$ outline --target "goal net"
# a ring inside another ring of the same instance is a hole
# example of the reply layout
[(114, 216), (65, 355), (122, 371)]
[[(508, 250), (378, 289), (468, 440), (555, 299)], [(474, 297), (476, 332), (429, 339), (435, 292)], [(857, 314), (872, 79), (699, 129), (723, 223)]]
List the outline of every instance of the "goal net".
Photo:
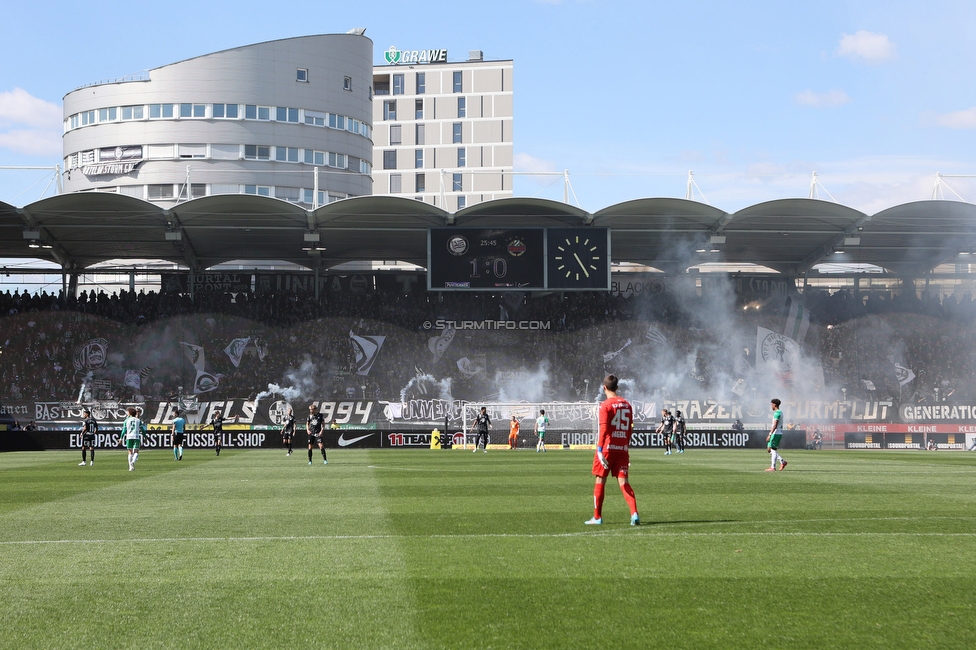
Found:
[(549, 422), (544, 438), (545, 445), (555, 446), (594, 445), (598, 426), (598, 414), (599, 404), (578, 402), (494, 402), (478, 403), (464, 403), (462, 411), (464, 440), (462, 445), (465, 449), (474, 447), (477, 440), (477, 432), (473, 423), (484, 406), (491, 421), (489, 432), (489, 447), (509, 447), (510, 422), (513, 416), (520, 422), (520, 430), (517, 448), (534, 449), (538, 441), (538, 436), (535, 431), (536, 420), (544, 409)]

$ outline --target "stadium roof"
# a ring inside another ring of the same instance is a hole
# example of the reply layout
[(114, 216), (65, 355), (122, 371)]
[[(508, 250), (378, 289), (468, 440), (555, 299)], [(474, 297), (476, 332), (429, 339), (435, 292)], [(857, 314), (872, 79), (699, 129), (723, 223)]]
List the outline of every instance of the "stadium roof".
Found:
[(477, 204), (452, 214), (426, 203), (401, 197), (365, 196), (338, 201), (311, 211), (278, 199), (249, 195), (217, 195), (186, 201), (167, 208), (119, 194), (84, 192), (46, 198), (19, 208), (0, 202), (0, 257), (49, 259), (67, 270), (80, 270), (111, 259), (165, 259), (201, 270), (232, 260), (279, 261), (326, 268), (350, 261), (397, 260), (426, 265), (427, 228), (439, 226), (491, 228), (589, 226), (610, 228), (613, 261), (644, 264), (675, 273), (705, 262), (755, 263), (796, 275), (822, 262), (873, 264), (913, 278), (958, 255), (976, 249), (976, 205), (948, 200), (922, 201), (895, 206), (871, 216), (840, 204), (812, 199), (788, 199), (765, 202), (731, 213), (698, 202), (668, 198), (639, 199), (616, 204), (593, 213), (562, 203), (536, 198), (509, 198)]

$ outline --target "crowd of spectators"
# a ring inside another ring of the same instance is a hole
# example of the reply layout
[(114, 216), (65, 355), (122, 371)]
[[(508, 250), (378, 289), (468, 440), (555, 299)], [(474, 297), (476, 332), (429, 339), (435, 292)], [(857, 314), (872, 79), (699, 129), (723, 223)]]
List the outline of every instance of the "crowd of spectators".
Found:
[[(224, 399), (252, 397), (274, 383), (284, 386), (304, 383), (322, 397), (392, 400), (420, 396), (477, 399), (510, 397), (509, 383), (526, 399), (593, 400), (600, 376), (608, 369), (640, 377), (647, 392), (725, 394), (754, 361), (756, 326), (781, 331), (790, 307), (784, 296), (752, 295), (716, 296), (660, 291), (627, 296), (602, 292), (511, 294), (429, 292), (415, 285), (412, 291), (374, 289), (323, 293), (319, 299), (299, 294), (254, 294), (250, 292), (198, 292), (192, 297), (179, 293), (82, 291), (78, 296), (0, 292), (0, 400), (74, 400), (84, 388), (100, 399), (164, 398), (193, 391), (197, 370), (180, 343), (202, 346), (206, 353), (205, 372), (219, 379), (213, 395)], [(812, 326), (804, 344), (810, 356), (818, 359), (835, 397), (921, 402), (970, 398), (969, 381), (976, 370), (975, 304), (968, 294), (960, 297), (862, 295), (858, 301), (850, 291), (808, 290), (800, 299), (810, 313)], [(442, 330), (432, 324), (438, 321), (489, 321), (493, 320), (539, 321), (548, 324), (540, 330)], [(373, 364), (351, 336), (372, 337), (380, 347)], [(248, 339), (238, 362), (223, 350), (235, 339)], [(105, 340), (104, 359), (89, 359), (86, 345)]]

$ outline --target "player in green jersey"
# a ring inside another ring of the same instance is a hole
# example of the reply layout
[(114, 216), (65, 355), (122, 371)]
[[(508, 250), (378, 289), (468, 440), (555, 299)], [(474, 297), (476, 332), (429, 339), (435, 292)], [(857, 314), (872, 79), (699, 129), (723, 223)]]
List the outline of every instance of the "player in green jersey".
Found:
[(777, 399), (771, 399), (771, 409), (773, 413), (773, 418), (770, 432), (767, 437), (767, 451), (771, 456), (771, 467), (766, 469), (766, 471), (776, 471), (777, 467), (777, 462), (781, 463), (780, 470), (786, 469), (787, 461), (777, 452), (781, 442), (783, 433), (783, 416), (781, 408), (781, 400)]

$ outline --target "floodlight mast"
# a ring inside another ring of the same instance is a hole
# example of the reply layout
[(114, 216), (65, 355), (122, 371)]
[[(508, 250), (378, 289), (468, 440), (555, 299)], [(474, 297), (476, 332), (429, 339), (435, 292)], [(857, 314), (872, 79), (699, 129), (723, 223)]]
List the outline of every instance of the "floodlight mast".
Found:
[(697, 190), (703, 202), (708, 205), (710, 204), (695, 180), (693, 171), (689, 169), (686, 191), (686, 200), (693, 201), (694, 200), (694, 191)]
[(54, 172), (54, 175), (45, 188), (44, 193), (54, 182), (55, 186), (55, 193), (59, 195), (63, 193), (63, 186), (62, 182), (61, 169), (60, 165), (52, 166), (0, 166), (0, 170), (20, 171), (33, 170), (42, 170)]
[(949, 178), (976, 178), (976, 175), (947, 175), (937, 171), (936, 179), (932, 195), (932, 200), (941, 200), (946, 199), (943, 188), (948, 188), (950, 192), (964, 202), (969, 202), (944, 179)]

